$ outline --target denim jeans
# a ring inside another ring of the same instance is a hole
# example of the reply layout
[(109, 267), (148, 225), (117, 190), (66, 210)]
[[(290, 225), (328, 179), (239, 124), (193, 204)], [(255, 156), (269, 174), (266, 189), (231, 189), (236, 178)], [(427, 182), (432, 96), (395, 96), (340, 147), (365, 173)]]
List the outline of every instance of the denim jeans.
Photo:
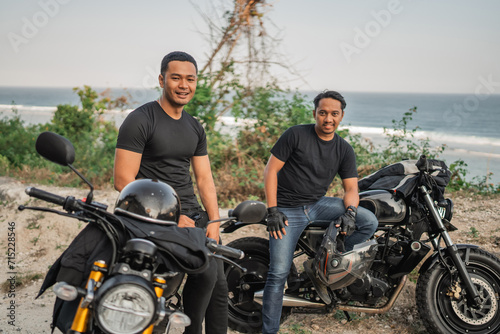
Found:
[[(293, 255), (299, 238), (306, 226), (313, 221), (325, 221), (323, 225), (328, 226), (330, 222), (342, 215), (346, 210), (342, 199), (330, 197), (323, 197), (314, 204), (301, 207), (287, 208), (279, 207), (279, 210), (287, 216), (289, 225), (285, 227), (286, 233), (282, 239), (278, 239), (270, 238), (269, 246), (270, 250), (270, 265), (264, 290), (262, 316), (263, 318), (263, 327), (262, 331), (264, 334), (277, 333), (279, 329), (285, 283), (287, 279), (293, 259)], [(347, 237), (345, 243), (346, 251), (352, 250), (354, 245), (364, 242), (372, 236), (378, 226), (378, 222), (374, 214), (369, 210), (359, 207), (357, 212), (356, 223), (356, 230), (351, 236)]]

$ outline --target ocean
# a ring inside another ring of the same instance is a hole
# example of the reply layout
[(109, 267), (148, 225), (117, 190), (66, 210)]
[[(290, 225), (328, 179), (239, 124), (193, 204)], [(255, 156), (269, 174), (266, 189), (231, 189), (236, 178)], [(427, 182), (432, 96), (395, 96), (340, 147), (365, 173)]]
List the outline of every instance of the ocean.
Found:
[[(485, 176), (489, 173), (494, 173), (487, 181), (496, 184), (500, 183), (500, 95), (449, 94), (342, 92), (347, 102), (344, 118), (341, 127), (348, 127), (350, 131), (370, 140), (376, 146), (383, 146), (387, 144), (386, 137), (383, 132), (384, 128), (392, 129), (394, 120), (399, 121), (410, 108), (417, 107), (417, 112), (413, 114), (413, 120), (407, 124), (407, 129), (411, 130), (418, 126), (417, 138), (428, 138), (434, 147), (446, 143), (446, 151), (439, 157), (448, 164), (460, 159), (468, 165), (468, 179)], [(79, 97), (69, 88), (13, 87), (0, 87), (0, 117), (11, 117), (13, 106), (26, 124), (44, 123), (49, 121), (58, 104), (79, 104)], [(157, 98), (159, 94), (156, 89), (127, 89), (117, 88), (111, 90), (113, 96), (128, 94), (134, 108)], [(105, 117), (119, 125), (127, 115), (127, 111), (109, 111)], [(303, 92), (311, 102), (317, 92)], [(226, 118), (226, 124), (231, 124), (231, 118)], [(96, 89), (99, 93), (105, 89)]]

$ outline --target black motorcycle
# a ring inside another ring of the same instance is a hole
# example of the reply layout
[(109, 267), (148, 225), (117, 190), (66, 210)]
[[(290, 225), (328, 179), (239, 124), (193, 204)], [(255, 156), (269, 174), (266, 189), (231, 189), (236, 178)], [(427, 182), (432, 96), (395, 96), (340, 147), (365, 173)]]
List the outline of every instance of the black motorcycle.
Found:
[[(422, 320), (429, 333), (500, 333), (500, 259), (474, 245), (454, 244), (448, 231), (457, 230), (451, 223), (454, 203), (442, 195), (451, 175), (444, 162), (421, 156), (419, 160), (409, 160), (388, 166), (359, 181), (360, 195), (360, 205), (372, 211), (380, 223), (374, 236), (366, 242), (355, 246), (350, 252), (335, 252), (328, 260), (328, 271), (319, 282), (325, 285), (331, 301), (328, 305), (320, 297), (308, 275), (293, 264), (287, 282), (283, 304), (283, 315), (289, 314), (292, 308), (307, 312), (312, 309), (330, 312), (341, 309), (349, 317), (348, 312), (361, 312), (371, 314), (383, 313), (390, 310), (407, 281), (407, 275), (418, 269), (419, 275), (416, 288), (416, 302)], [(268, 239), (246, 236), (227, 245), (245, 251), (245, 257), (235, 262), (248, 269), (244, 273), (237, 267), (226, 265), (225, 270), (229, 291), (229, 327), (242, 332), (259, 332), (262, 324), (261, 308), (263, 294), (269, 263)], [(307, 258), (304, 268), (313, 261), (322, 242), (326, 228), (311, 221), (299, 239), (294, 257), (303, 256)], [(222, 225), (223, 233), (230, 233), (249, 224), (233, 220)], [(267, 224), (263, 219), (260, 224)]]
[[(179, 289), (186, 274), (198, 274), (207, 268), (210, 257), (217, 257), (245, 271), (229, 258), (241, 258), (245, 255), (240, 250), (217, 244), (214, 240), (208, 239), (202, 229), (179, 228), (174, 219), (158, 222), (143, 216), (134, 217), (135, 213), (123, 214), (116, 210), (114, 214), (107, 211), (106, 205), (93, 201), (93, 186), (72, 166), (75, 156), (74, 147), (69, 140), (54, 133), (44, 132), (37, 138), (36, 147), (39, 154), (53, 162), (70, 167), (90, 186), (90, 192), (83, 201), (70, 196), (64, 197), (32, 187), (25, 189), (28, 195), (63, 207), (64, 212), (46, 207), (35, 207), (19, 206), (20, 210), (28, 209), (54, 213), (76, 219), (88, 223), (61, 256), (51, 267), (40, 290), (39, 295), (53, 285), (57, 298), (54, 306), (53, 325), (65, 333), (131, 333), (168, 333), (171, 326), (184, 327), (190, 325), (190, 319), (184, 314)], [(241, 203), (233, 212), (233, 217), (245, 222), (257, 222), (265, 216), (265, 208), (258, 211), (249, 203)], [(148, 192), (175, 191), (167, 184), (152, 180), (141, 180), (133, 182), (146, 182)], [(134, 195), (123, 199), (126, 205), (133, 205)]]

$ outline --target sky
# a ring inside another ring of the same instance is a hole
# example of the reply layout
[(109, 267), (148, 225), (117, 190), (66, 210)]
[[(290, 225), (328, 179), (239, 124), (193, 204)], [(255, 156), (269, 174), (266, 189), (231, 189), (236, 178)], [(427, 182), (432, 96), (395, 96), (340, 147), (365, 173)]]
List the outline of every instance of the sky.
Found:
[[(279, 49), (302, 76), (303, 80), (290, 81), (283, 76), (283, 81), (293, 89), (308, 90), (334, 89), (341, 91), (451, 93), (479, 94), (478, 92), (500, 94), (500, 0), (452, 0), (434, 1), (429, 0), (349, 1), (327, 0), (268, 0), (272, 5), (266, 15), (273, 24), (268, 31), (278, 33), (282, 40)], [(156, 85), (160, 59), (170, 51), (183, 50), (193, 55), (201, 66), (206, 62), (210, 47), (204, 36), (209, 30), (195, 7), (216, 16), (209, 0), (176, 1), (168, 0), (133, 1), (129, 0), (0, 0), (0, 86), (78, 87), (85, 84), (94, 87), (151, 87)], [(215, 0), (216, 4), (229, 1)]]

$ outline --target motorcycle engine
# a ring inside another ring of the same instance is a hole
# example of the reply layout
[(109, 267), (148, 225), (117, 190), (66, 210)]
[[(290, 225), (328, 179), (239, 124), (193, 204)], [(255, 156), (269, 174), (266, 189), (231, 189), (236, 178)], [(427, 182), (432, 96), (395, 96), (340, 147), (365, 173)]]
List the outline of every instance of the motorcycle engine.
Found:
[(356, 280), (354, 283), (343, 289), (339, 296), (342, 300), (347, 300), (364, 302), (370, 304), (376, 304), (381, 297), (383, 297), (390, 288), (390, 284), (384, 280), (374, 277), (368, 274), (364, 277)]

